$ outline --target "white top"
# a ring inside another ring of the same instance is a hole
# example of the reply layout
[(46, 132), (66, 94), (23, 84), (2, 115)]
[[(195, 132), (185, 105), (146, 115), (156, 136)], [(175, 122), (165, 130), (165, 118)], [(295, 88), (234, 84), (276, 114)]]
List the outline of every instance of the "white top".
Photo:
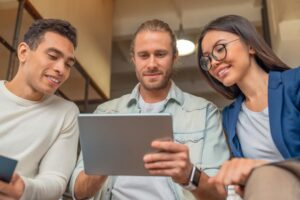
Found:
[(271, 162), (283, 160), (282, 156), (275, 145), (270, 132), (269, 115), (268, 108), (266, 108), (261, 112), (255, 112), (248, 109), (244, 103), (243, 103), (239, 114), (237, 126), (237, 133), (241, 146), (244, 156), (248, 158), (257, 159), (261, 159), (266, 160)]
[[(156, 200), (167, 199), (169, 200), (176, 199), (175, 195), (168, 181), (168, 177), (150, 176), (118, 176), (112, 191), (112, 200), (138, 200), (143, 199)], [(139, 100), (139, 105), (141, 109), (141, 112), (146, 113), (158, 113), (164, 109), (165, 104), (165, 100), (155, 103), (146, 103), (140, 95)]]
[(59, 199), (64, 192), (68, 181), (74, 167), (75, 166), (79, 133), (77, 121), (78, 108), (74, 104), (54, 95), (48, 96), (40, 101), (32, 101), (21, 98), (10, 92), (4, 85), (4, 81), (0, 81), (0, 150), (1, 154), (18, 160), (16, 172), (20, 174), (25, 183), (25, 190), (21, 199), (41, 199), (45, 200), (50, 199)]

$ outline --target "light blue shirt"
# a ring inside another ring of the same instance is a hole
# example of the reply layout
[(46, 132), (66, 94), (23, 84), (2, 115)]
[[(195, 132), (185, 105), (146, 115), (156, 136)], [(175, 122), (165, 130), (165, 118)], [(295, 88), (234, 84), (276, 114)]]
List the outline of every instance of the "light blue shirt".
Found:
[[(189, 147), (190, 159), (193, 164), (210, 176), (215, 175), (224, 161), (229, 159), (229, 151), (222, 128), (221, 116), (219, 111), (215, 105), (208, 101), (200, 97), (197, 97), (182, 91), (173, 83), (167, 96), (165, 105), (161, 112), (173, 114), (173, 126), (174, 140), (179, 143), (185, 144)], [(131, 94), (128, 94), (116, 99), (103, 103), (96, 109), (95, 113), (141, 113), (141, 109), (138, 103), (139, 95), (139, 84), (133, 90)], [(173, 182), (169, 176), (168, 183), (174, 192), (176, 199), (196, 199), (189, 191), (185, 190), (179, 185)], [(107, 180), (101, 191), (97, 196), (96, 199), (111, 199), (111, 192), (115, 183), (116, 177), (112, 176), (107, 179)], [(83, 169), (83, 165), (82, 156), (80, 156), (78, 163), (72, 177), (70, 185), (72, 194), (76, 178)]]
[[(176, 200), (175, 195), (173, 190), (168, 182), (169, 177), (153, 176), (117, 176), (114, 186), (112, 190), (112, 200), (138, 200), (142, 199), (157, 200), (163, 199), (172, 200)], [(140, 95), (138, 103), (142, 113), (157, 113), (162, 112), (164, 108), (166, 103), (165, 99), (161, 101), (154, 103), (146, 103)]]

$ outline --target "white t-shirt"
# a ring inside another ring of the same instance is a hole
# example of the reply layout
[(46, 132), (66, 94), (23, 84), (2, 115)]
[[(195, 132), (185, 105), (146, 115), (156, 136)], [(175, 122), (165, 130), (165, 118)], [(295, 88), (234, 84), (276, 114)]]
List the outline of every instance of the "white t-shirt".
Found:
[[(175, 195), (168, 180), (171, 180), (167, 177), (151, 176), (147, 177), (145, 176), (117, 176), (115, 184), (112, 190), (112, 200), (139, 200), (143, 199), (148, 200), (160, 200), (165, 199), (169, 200), (176, 199)], [(141, 112), (148, 113), (158, 113), (164, 109), (165, 104), (165, 100), (155, 103), (146, 103), (140, 95), (139, 100), (139, 105), (141, 109)]]
[(39, 101), (30, 101), (19, 97), (10, 92), (4, 85), (4, 81), (0, 81), (0, 154), (18, 160), (16, 172), (20, 174), (25, 183), (25, 190), (22, 199), (41, 199), (45, 200), (50, 199), (59, 199), (65, 190), (68, 181), (74, 167), (75, 166), (79, 133), (77, 121), (78, 108), (74, 104), (54, 95), (48, 96)]
[(248, 109), (244, 103), (243, 103), (239, 114), (237, 126), (237, 133), (241, 146), (244, 156), (248, 158), (256, 159), (260, 159), (267, 160), (271, 162), (283, 160), (282, 156), (275, 145), (270, 132), (269, 115), (268, 108), (266, 108), (261, 112), (255, 112)]

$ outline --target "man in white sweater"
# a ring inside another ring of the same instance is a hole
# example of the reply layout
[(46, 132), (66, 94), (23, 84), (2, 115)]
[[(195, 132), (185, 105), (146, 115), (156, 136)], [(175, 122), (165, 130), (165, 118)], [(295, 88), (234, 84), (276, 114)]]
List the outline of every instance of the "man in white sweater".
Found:
[(69, 178), (71, 174), (76, 161), (77, 144), (79, 135), (77, 120), (78, 108), (72, 103), (53, 94), (69, 77), (71, 68), (75, 61), (74, 55), (74, 51), (77, 45), (76, 29), (69, 23), (63, 20), (51, 19), (37, 20), (30, 26), (22, 41), (18, 46), (17, 51), (19, 62), (19, 67), (16, 76), (10, 81), (0, 81), (0, 154), (18, 160), (17, 167), (9, 184), (0, 180), (0, 199), (19, 199), (34, 200), (59, 199), (65, 190)]

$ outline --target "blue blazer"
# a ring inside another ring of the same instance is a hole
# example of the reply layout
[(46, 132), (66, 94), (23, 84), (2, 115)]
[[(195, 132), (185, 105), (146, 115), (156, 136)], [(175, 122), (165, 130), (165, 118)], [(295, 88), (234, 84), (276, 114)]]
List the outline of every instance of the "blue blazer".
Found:
[[(268, 96), (269, 118), (271, 135), (274, 142), (281, 154), (286, 159), (300, 157), (300, 67), (282, 72), (270, 71), (268, 85)], [(239, 112), (240, 112), (242, 103), (245, 97), (241, 95), (230, 105), (224, 108), (223, 115), (223, 124), (231, 151), (234, 157), (244, 157), (239, 140), (236, 133), (236, 128)]]

